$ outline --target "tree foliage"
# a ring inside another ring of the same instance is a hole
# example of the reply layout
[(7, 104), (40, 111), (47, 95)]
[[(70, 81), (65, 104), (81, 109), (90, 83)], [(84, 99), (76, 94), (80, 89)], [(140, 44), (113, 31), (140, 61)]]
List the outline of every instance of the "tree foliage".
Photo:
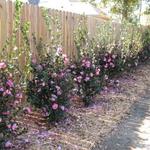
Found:
[(110, 2), (112, 6), (111, 9), (112, 13), (118, 14), (122, 16), (122, 19), (126, 19), (126, 20), (130, 19), (130, 17), (136, 9), (138, 9), (140, 4), (140, 0), (102, 0), (102, 3), (106, 4), (105, 5), (109, 3), (110, 5)]

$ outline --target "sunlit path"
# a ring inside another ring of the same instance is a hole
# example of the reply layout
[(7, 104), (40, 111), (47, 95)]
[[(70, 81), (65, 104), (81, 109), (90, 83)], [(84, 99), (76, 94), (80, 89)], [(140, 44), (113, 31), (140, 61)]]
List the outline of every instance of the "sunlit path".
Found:
[(145, 96), (138, 102), (134, 104), (134, 105), (130, 114), (130, 116), (121, 123), (116, 131), (105, 140), (104, 141), (102, 144), (97, 144), (94, 150), (150, 150), (150, 89), (147, 89)]

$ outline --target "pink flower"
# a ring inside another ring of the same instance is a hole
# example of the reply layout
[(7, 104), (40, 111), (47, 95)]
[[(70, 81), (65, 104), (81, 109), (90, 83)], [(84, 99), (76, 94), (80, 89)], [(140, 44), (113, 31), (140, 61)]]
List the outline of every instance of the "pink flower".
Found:
[(86, 77), (85, 80), (86, 82), (90, 80), (90, 77)]
[(12, 95), (11, 91), (10, 90), (6, 90), (3, 94), (4, 96), (8, 95)]
[(62, 89), (60, 87), (56, 85), (55, 88), (58, 90)]
[(80, 83), (82, 79), (82, 76), (78, 76), (77, 79), (78, 82)]
[(75, 81), (77, 81), (77, 78), (72, 79)]
[(112, 57), (114, 60), (116, 57), (116, 55), (113, 54)]
[(113, 60), (110, 58), (109, 57), (108, 62), (111, 62)]
[(108, 80), (108, 75), (105, 75), (104, 78), (106, 80)]
[(58, 109), (58, 104), (56, 103), (55, 102), (52, 106), (53, 111), (54, 110)]
[(9, 73), (9, 78), (12, 78), (13, 77), (12, 73)]
[(86, 61), (85, 63), (85, 67), (89, 68), (91, 66), (91, 62), (90, 61)]
[(7, 127), (9, 129), (11, 129), (11, 124), (8, 124)]
[(43, 69), (42, 65), (38, 65), (37, 68), (39, 71), (43, 70)]
[(90, 73), (90, 76), (93, 77), (95, 75), (92, 73)]
[(66, 107), (62, 106), (60, 107), (63, 112), (65, 109), (65, 108)]
[(0, 92), (3, 92), (4, 90), (4, 88), (2, 87), (0, 87)]
[(105, 56), (103, 60), (104, 61), (106, 62), (107, 60)]
[(0, 65), (0, 69), (4, 69), (8, 66), (3, 62), (1, 62)]
[(0, 118), (0, 124), (2, 122), (2, 118)]
[(58, 47), (56, 51), (56, 55), (60, 55), (62, 52), (62, 48), (60, 47)]
[(17, 93), (16, 96), (16, 98), (21, 99), (23, 98), (23, 94), (21, 93)]
[(13, 131), (17, 129), (17, 127), (18, 127), (16, 123), (14, 123), (11, 128)]
[(57, 90), (57, 95), (61, 95), (62, 93), (60, 89), (58, 92)]
[(5, 148), (9, 148), (13, 147), (13, 144), (9, 141), (8, 140), (5, 144)]
[(27, 107), (23, 109), (26, 113), (31, 114), (32, 112), (31, 108), (29, 107)]
[(113, 68), (116, 66), (112, 63), (110, 63), (110, 66)]
[(85, 72), (80, 72), (81, 75), (85, 74), (83, 73)]
[(61, 72), (60, 77), (61, 78), (63, 78), (65, 74), (66, 73)]
[(69, 58), (65, 57), (67, 58), (64, 58), (64, 63), (65, 65), (69, 64)]
[(104, 68), (107, 69), (108, 68), (108, 64), (105, 64)]
[(98, 76), (100, 73), (100, 69), (98, 67), (96, 70), (96, 75)]
[(53, 72), (52, 77), (56, 78), (58, 76), (56, 75), (58, 74), (54, 73)]
[(75, 65), (71, 65), (70, 68), (72, 68), (72, 69), (76, 67)]
[(14, 87), (14, 84), (12, 80), (8, 80), (7, 83), (8, 86), (10, 87)]
[(37, 62), (36, 58), (32, 58), (32, 63), (34, 64), (38, 63)]

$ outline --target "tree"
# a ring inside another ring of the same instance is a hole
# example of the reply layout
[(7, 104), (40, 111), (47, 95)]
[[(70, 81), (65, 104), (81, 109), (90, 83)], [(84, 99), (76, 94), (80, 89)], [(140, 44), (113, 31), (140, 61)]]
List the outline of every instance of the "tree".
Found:
[(126, 20), (130, 20), (131, 17), (134, 11), (139, 8), (139, 3), (140, 5), (141, 0), (102, 0), (102, 3), (106, 5), (109, 4), (111, 4), (112, 5), (111, 10), (112, 13), (121, 15), (123, 20), (125, 19)]

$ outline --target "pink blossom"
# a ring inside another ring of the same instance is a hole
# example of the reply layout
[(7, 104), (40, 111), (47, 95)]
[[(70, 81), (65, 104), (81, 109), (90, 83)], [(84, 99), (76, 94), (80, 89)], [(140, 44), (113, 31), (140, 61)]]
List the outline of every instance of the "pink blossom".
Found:
[(9, 129), (11, 129), (11, 124), (8, 124), (7, 127)]
[(105, 55), (107, 58), (108, 54), (108, 53), (106, 53)]
[(4, 69), (8, 66), (3, 62), (1, 62), (0, 65), (0, 69)]
[(85, 80), (86, 82), (90, 80), (90, 77), (86, 77)]
[(72, 79), (75, 81), (77, 81), (77, 78)]
[(0, 118), (0, 124), (2, 122), (2, 118)]
[(8, 80), (7, 83), (8, 86), (10, 87), (14, 87), (14, 84), (12, 80)]
[(92, 73), (90, 73), (90, 76), (93, 77), (95, 75)]
[(11, 128), (12, 128), (13, 131), (17, 129), (17, 127), (18, 127), (16, 123), (14, 123)]
[(43, 87), (46, 85), (44, 81), (42, 84)]
[(108, 68), (108, 64), (105, 64), (104, 68), (107, 69)]
[(23, 94), (21, 93), (17, 93), (16, 96), (16, 98), (21, 99), (23, 98)]
[(57, 95), (61, 95), (63, 93), (61, 91), (57, 91)]
[(104, 78), (106, 80), (108, 80), (108, 75), (105, 75)]
[(66, 107), (62, 106), (60, 107), (63, 112), (65, 109), (65, 108)]
[(113, 60), (110, 58), (109, 57), (108, 62), (111, 62)]
[(39, 71), (43, 70), (43, 67), (40, 65), (38, 65), (37, 68)]
[(107, 62), (106, 61), (108, 60), (104, 57), (103, 61)]
[(85, 63), (87, 61), (84, 59), (83, 58), (82, 63)]
[(57, 96), (54, 94), (51, 95), (51, 96), (56, 99), (57, 99)]
[(90, 61), (86, 61), (85, 64), (85, 65), (88, 69), (91, 65), (91, 62)]
[(65, 57), (67, 58), (64, 58), (64, 63), (65, 65), (69, 64), (69, 58)]
[(0, 87), (0, 92), (3, 92), (4, 90), (4, 88), (2, 87)]
[(56, 85), (55, 88), (58, 90), (62, 89), (60, 87)]
[(58, 109), (58, 104), (56, 103), (55, 102), (52, 106), (53, 111), (54, 110)]
[(112, 57), (114, 60), (116, 57), (116, 55), (113, 54)]
[(80, 72), (81, 75), (85, 74), (83, 73), (85, 72)]
[(31, 114), (32, 112), (32, 111), (30, 107), (26, 107), (23, 109), (26, 113)]
[(18, 103), (19, 105), (19, 101), (17, 100), (14, 101), (14, 105), (15, 107)]
[(66, 73), (61, 72), (60, 77), (63, 78), (65, 74)]
[(60, 47), (58, 47), (56, 51), (56, 55), (60, 55), (62, 52), (62, 48)]
[(9, 73), (9, 78), (12, 78), (13, 77), (12, 73)]
[(82, 79), (82, 76), (78, 76), (77, 79), (78, 82), (80, 83)]
[(113, 69), (115, 67), (114, 63), (110, 63), (110, 65)]
[(75, 65), (71, 65), (70, 68), (72, 68), (72, 69), (76, 67)]
[(32, 63), (34, 64), (38, 63), (37, 62), (36, 58), (32, 58)]
[(4, 96), (8, 95), (12, 95), (11, 91), (10, 90), (6, 90), (3, 94)]
[(8, 140), (5, 144), (5, 148), (9, 148), (13, 147), (13, 144), (9, 141)]
[(98, 67), (96, 70), (96, 75), (98, 76), (100, 73), (100, 69)]
[(56, 78), (58, 76), (56, 75), (58, 74), (54, 73), (53, 72), (52, 77)]

